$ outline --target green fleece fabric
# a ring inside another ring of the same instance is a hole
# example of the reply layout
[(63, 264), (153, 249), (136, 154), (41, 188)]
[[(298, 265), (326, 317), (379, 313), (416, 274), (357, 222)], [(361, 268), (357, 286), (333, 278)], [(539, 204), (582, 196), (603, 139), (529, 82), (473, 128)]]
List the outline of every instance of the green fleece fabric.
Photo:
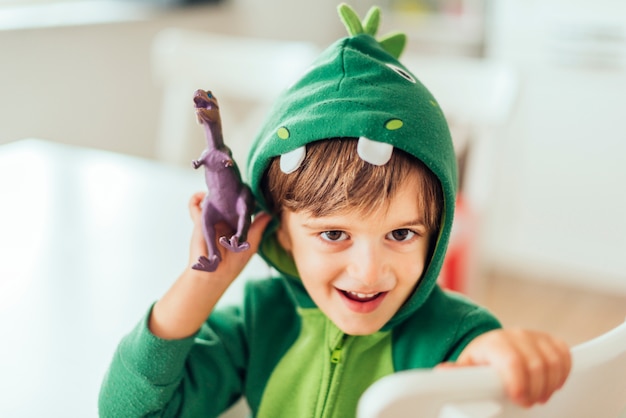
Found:
[(177, 341), (164, 341), (150, 334), (145, 318), (119, 345), (101, 388), (99, 408), (101, 417), (217, 417), (243, 395), (255, 418), (347, 418), (355, 416), (357, 403), (364, 390), (376, 380), (395, 371), (417, 368), (431, 368), (444, 361), (455, 360), (467, 344), (478, 335), (501, 326), (491, 314), (459, 295), (443, 291), (435, 284), (443, 262), (452, 224), (457, 183), (456, 159), (446, 121), (435, 99), (413, 74), (398, 61), (406, 38), (399, 34), (375, 39), (381, 13), (374, 8), (362, 22), (351, 8), (340, 6), (340, 13), (350, 35), (332, 45), (318, 58), (308, 72), (279, 98), (261, 129), (250, 152), (248, 167), (252, 190), (261, 207), (266, 206), (259, 185), (263, 174), (273, 157), (284, 158), (286, 172), (295, 172), (308, 143), (319, 140), (346, 137), (360, 138), (366, 150), (358, 155), (368, 162), (382, 165), (393, 148), (404, 150), (425, 163), (441, 182), (444, 196), (444, 210), (437, 245), (415, 292), (396, 314), (379, 332), (365, 336), (344, 335), (316, 306), (300, 281), (294, 262), (280, 246), (275, 235), (278, 220), (274, 219), (264, 234), (259, 252), (277, 271), (276, 277), (247, 282), (242, 306), (215, 310), (195, 337)]
[(169, 341), (157, 338), (150, 333), (145, 319), (120, 343), (103, 383), (99, 400), (99, 416), (112, 418), (153, 416), (164, 417), (217, 417), (240, 397), (245, 396), (254, 417), (288, 418), (297, 417), (349, 418), (355, 416), (358, 399), (367, 387), (379, 378), (395, 371), (417, 368), (430, 368), (442, 362), (454, 360), (469, 341), (487, 331), (499, 327), (498, 322), (487, 312), (461, 296), (443, 291), (437, 286), (415, 314), (391, 331), (383, 331), (367, 336), (345, 336), (316, 308), (301, 309), (291, 294), (289, 279), (277, 277), (246, 283), (243, 308), (229, 307), (215, 311), (195, 337)]
[[(391, 332), (381, 332), (356, 338), (345, 335), (318, 309), (298, 309), (302, 319), (300, 335), (280, 361), (268, 383), (258, 417), (265, 417), (318, 417), (327, 416), (348, 417), (354, 414), (359, 397), (372, 382), (393, 372), (391, 349)], [(290, 401), (286, 402), (285, 394), (290, 394)], [(363, 359), (369, 359), (364, 365)], [(320, 346), (326, 347), (320, 351)]]

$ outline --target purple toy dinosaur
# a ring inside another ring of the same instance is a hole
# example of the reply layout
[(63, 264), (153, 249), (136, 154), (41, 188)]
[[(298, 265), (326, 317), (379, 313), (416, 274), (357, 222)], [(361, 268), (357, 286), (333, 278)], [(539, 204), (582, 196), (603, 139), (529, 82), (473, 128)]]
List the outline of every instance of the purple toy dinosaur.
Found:
[(201, 256), (192, 268), (205, 271), (215, 271), (221, 259), (216, 243), (215, 225), (220, 222), (224, 222), (230, 226), (235, 233), (228, 239), (224, 236), (220, 237), (219, 241), (221, 245), (231, 251), (238, 252), (247, 250), (250, 244), (246, 242), (247, 234), (254, 202), (250, 189), (242, 182), (240, 173), (232, 157), (231, 150), (224, 144), (223, 140), (220, 113), (217, 100), (210, 91), (198, 90), (194, 93), (194, 98), (197, 120), (204, 128), (207, 146), (198, 160), (192, 161), (194, 168), (205, 167), (205, 179), (209, 191), (202, 205), (204, 235), (208, 249), (208, 257)]

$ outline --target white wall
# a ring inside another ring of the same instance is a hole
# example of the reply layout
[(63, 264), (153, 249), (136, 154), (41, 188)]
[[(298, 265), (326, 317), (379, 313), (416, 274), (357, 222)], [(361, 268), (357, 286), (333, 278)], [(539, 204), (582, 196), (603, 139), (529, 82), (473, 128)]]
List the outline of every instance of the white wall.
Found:
[(159, 95), (151, 81), (147, 47), (151, 31), (131, 25), (122, 24), (91, 27), (78, 27), (0, 32), (0, 49), (2, 53), (2, 64), (0, 68), (0, 116), (0, 142), (27, 137), (38, 137), (57, 141), (149, 156), (155, 134)]
[[(34, 28), (26, 21), (23, 29), (4, 30), (0, 21), (0, 143), (27, 137), (38, 137), (66, 143), (88, 146), (154, 158), (162, 90), (153, 80), (150, 59), (150, 49), (153, 38), (162, 28), (177, 27), (249, 36), (307, 40), (325, 44), (339, 37), (343, 30), (336, 13), (334, 1), (326, 7), (317, 2), (286, 6), (286, 10), (293, 19), (286, 19), (277, 0), (261, 4), (248, 0), (226, 1), (222, 4), (178, 9), (146, 9), (144, 20), (104, 23), (92, 25), (75, 25), (77, 13), (71, 10), (58, 13), (50, 9), (19, 14), (33, 20)], [(14, 28), (21, 26), (12, 21), (4, 25)], [(329, 21), (328, 25), (320, 27), (319, 22)], [(63, 25), (67, 17), (72, 25)], [(56, 21), (61, 25), (46, 25)], [(41, 17), (53, 12), (55, 16)]]
[(501, 268), (519, 271), (530, 277), (536, 276), (614, 292), (626, 293), (626, 123), (623, 110), (626, 104), (626, 3), (610, 1), (563, 1), (529, 2), (521, 0), (503, 0), (497, 3), (495, 23), (490, 44), (490, 56), (512, 63), (519, 69), (522, 81), (516, 112), (501, 141), (500, 173), (496, 198), (493, 206), (489, 250), (492, 261)]

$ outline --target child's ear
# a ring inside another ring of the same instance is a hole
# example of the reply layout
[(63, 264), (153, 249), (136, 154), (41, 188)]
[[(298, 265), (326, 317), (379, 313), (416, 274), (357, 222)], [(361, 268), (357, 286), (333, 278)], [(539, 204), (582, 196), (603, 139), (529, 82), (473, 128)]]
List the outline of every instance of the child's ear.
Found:
[(287, 253), (291, 254), (291, 248), (292, 248), (290, 235), (284, 222), (281, 221), (279, 226), (276, 232), (276, 236), (280, 245)]

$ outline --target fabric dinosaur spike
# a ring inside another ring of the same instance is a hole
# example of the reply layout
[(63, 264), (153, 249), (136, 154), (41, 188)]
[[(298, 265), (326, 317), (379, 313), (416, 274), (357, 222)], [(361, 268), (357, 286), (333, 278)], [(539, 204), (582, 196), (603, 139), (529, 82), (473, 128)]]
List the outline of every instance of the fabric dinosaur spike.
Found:
[(383, 38), (379, 40), (379, 42), (384, 50), (397, 59), (401, 56), (406, 44), (406, 34), (397, 32), (396, 33), (388, 34)]
[(343, 22), (350, 36), (355, 36), (364, 33), (363, 27), (361, 22), (356, 12), (348, 4), (343, 3), (338, 6), (338, 10), (341, 21)]
[(376, 7), (372, 7), (368, 12), (366, 16), (363, 21), (363, 25), (364, 33), (373, 36), (375, 36), (378, 30), (380, 22), (380, 8)]
[[(347, 4), (343, 3), (338, 6), (338, 12), (341, 20), (344, 24), (350, 36), (367, 35), (375, 37), (379, 29), (381, 12), (379, 7), (373, 6), (368, 12), (362, 22), (355, 10)], [(383, 49), (395, 58), (398, 59), (402, 53), (406, 44), (406, 37), (405, 33), (396, 32), (386, 35), (377, 40)]]

